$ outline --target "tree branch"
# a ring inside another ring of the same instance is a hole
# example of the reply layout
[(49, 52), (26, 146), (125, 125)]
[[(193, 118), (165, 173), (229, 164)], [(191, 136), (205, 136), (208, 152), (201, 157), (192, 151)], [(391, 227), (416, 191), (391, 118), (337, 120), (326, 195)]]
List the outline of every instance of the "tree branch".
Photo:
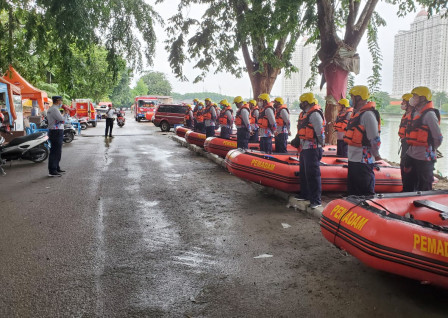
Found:
[(344, 40), (344, 42), (352, 36), (353, 36), (355, 21), (356, 17), (358, 14), (360, 3), (362, 2), (354, 0), (350, 0), (349, 5), (349, 13), (347, 18), (346, 29)]
[(346, 44), (347, 44), (353, 48), (357, 48), (358, 45), (361, 39), (364, 34), (367, 27), (374, 12), (376, 6), (378, 2), (378, 0), (369, 0), (366, 4), (361, 15), (358, 20), (358, 21), (354, 27), (353, 34), (351, 37), (346, 40)]

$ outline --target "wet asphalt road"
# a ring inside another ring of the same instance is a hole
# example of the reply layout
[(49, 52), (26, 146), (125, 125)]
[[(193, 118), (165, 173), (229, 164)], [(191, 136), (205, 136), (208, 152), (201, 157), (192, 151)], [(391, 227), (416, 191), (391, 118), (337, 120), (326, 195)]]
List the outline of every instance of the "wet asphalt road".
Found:
[[(46, 164), (15, 162), (0, 179), (0, 317), (352, 317), (444, 317), (448, 315), (447, 292), (406, 279), (373, 270), (327, 243), (320, 234), (318, 220), (286, 208), (286, 203), (262, 192), (233, 176), (212, 162), (178, 145), (150, 123), (136, 123), (128, 113), (126, 127), (114, 127), (115, 139), (103, 138), (104, 122), (87, 130), (71, 144), (64, 145), (61, 167), (68, 171), (62, 178), (48, 178)], [(271, 258), (253, 258), (263, 254), (271, 254)]]

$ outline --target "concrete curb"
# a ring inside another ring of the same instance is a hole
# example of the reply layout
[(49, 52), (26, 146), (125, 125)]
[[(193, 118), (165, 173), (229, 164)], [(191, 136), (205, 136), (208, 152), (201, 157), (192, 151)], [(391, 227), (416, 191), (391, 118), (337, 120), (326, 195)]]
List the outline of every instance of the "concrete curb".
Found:
[[(280, 198), (288, 202), (287, 205), (288, 208), (292, 208), (305, 212), (310, 215), (319, 218), (322, 216), (323, 207), (319, 207), (315, 209), (310, 209), (308, 206), (310, 202), (308, 201), (300, 201), (295, 199), (294, 195), (272, 188), (261, 185), (256, 184), (248, 181), (248, 183), (259, 191), (263, 191)], [(202, 148), (196, 145), (190, 144), (183, 138), (176, 135), (168, 137), (185, 147), (204, 157), (205, 157), (214, 162), (222, 167), (227, 170), (225, 160), (217, 155), (209, 153)]]

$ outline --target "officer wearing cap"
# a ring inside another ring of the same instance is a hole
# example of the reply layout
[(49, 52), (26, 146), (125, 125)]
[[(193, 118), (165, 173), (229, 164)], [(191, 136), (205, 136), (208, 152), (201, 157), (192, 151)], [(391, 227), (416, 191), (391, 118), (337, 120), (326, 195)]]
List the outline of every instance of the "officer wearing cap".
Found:
[(337, 156), (342, 157), (347, 157), (348, 151), (348, 145), (344, 141), (345, 130), (350, 119), (353, 111), (353, 107), (351, 107), (348, 99), (343, 98), (339, 100), (338, 104), (339, 108), (339, 112), (335, 121), (334, 126), (337, 136)]
[(59, 110), (62, 104), (62, 96), (52, 96), (53, 105), (48, 109), (47, 114), (48, 127), (49, 131), (48, 134), (51, 144), (48, 165), (49, 172), (48, 177), (61, 177), (61, 174), (66, 172), (60, 168), (60, 163), (62, 152), (63, 139), (64, 125), (64, 119)]
[(411, 92), (413, 96), (409, 101), (410, 106), (414, 108), (410, 125), (407, 128), (405, 137), (409, 147), (406, 153), (404, 168), (405, 177), (403, 187), (409, 191), (423, 191), (432, 190), (434, 164), (437, 159), (437, 150), (442, 143), (443, 137), (440, 128), (440, 114), (438, 110), (434, 108), (432, 101), (432, 93), (430, 89), (426, 87), (421, 86), (414, 88)]
[(375, 109), (376, 105), (375, 102), (369, 101), (370, 93), (366, 86), (359, 85), (354, 87), (349, 91), (353, 106), (353, 114), (348, 123), (344, 138), (344, 140), (348, 145), (348, 173), (347, 186), (349, 195), (367, 196), (375, 194), (374, 188), (375, 186), (374, 164), (376, 160), (381, 160), (379, 149), (381, 144), (380, 135), (380, 126), (381, 122), (379, 112)]

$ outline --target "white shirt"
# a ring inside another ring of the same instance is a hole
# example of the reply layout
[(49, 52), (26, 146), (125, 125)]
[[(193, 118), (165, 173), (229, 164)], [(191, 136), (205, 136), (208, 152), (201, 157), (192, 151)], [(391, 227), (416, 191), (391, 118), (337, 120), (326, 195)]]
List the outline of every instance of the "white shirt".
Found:
[(107, 110), (106, 114), (106, 118), (115, 118), (115, 110), (111, 108)]

